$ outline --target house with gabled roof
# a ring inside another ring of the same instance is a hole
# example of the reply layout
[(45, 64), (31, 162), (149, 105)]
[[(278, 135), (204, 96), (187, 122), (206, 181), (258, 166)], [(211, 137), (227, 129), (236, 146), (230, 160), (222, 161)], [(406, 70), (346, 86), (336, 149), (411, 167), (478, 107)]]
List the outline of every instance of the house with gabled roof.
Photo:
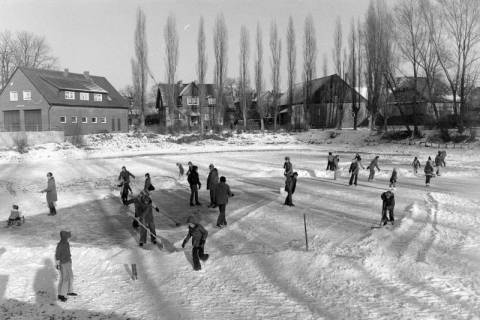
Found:
[(68, 69), (61, 71), (37, 69), (18, 67), (14, 72), (5, 86), (0, 93), (0, 130), (5, 131), (64, 131), (66, 135), (79, 134), (87, 134), (103, 132), (128, 132), (128, 104), (105, 77), (90, 75), (88, 71), (82, 74), (69, 72)]

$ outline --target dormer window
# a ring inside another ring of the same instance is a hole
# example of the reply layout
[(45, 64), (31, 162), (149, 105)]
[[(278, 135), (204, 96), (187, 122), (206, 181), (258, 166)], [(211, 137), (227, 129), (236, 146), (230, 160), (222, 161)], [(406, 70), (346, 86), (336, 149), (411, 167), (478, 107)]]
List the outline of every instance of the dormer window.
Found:
[(65, 99), (70, 100), (74, 100), (75, 98), (75, 92), (71, 91), (65, 91)]
[(101, 102), (103, 100), (102, 95), (103, 94), (94, 94), (94, 101), (99, 102)]
[(87, 92), (80, 92), (80, 100), (85, 101), (89, 101), (89, 93)]
[(18, 93), (15, 91), (10, 91), (10, 101), (18, 101)]
[(31, 100), (31, 91), (29, 90), (24, 90), (23, 93), (23, 100), (27, 101)]
[(187, 97), (187, 104), (190, 106), (197, 106), (198, 104), (198, 97)]

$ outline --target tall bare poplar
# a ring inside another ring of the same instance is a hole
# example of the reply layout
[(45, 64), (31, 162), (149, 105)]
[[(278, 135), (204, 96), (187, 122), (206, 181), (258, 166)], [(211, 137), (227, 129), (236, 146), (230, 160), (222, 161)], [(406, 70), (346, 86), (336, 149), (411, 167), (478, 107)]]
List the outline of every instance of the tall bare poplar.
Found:
[(240, 51), (239, 55), (240, 63), (240, 78), (239, 76), (240, 84), (240, 99), (243, 117), (244, 129), (248, 128), (247, 127), (247, 114), (248, 110), (247, 108), (248, 104), (247, 93), (249, 85), (249, 76), (248, 67), (250, 50), (249, 37), (249, 33), (246, 27), (242, 24), (240, 34)]
[(358, 115), (359, 109), (360, 111), (360, 106), (357, 102), (357, 94), (355, 89), (357, 86), (357, 55), (359, 54), (357, 51), (357, 42), (359, 41), (357, 38), (357, 31), (355, 25), (353, 17), (351, 21), (350, 34), (349, 45), (350, 53), (349, 57), (350, 63), (350, 69), (349, 80), (351, 88), (351, 104), (352, 109), (354, 130), (357, 130)]
[(225, 108), (223, 96), (223, 88), (227, 70), (227, 44), (228, 38), (227, 29), (224, 17), (222, 13), (221, 13), (217, 15), (213, 31), (213, 40), (215, 59), (214, 76), (216, 88), (216, 108), (217, 124), (223, 124), (224, 110)]
[(262, 31), (259, 23), (257, 23), (256, 36), (256, 48), (255, 71), (255, 89), (257, 97), (257, 110), (260, 116), (261, 128), (262, 132), (264, 131), (264, 127), (265, 109), (264, 103), (262, 100), (262, 92), (264, 83), (263, 76), (263, 48)]
[(271, 67), (272, 98), (273, 100), (274, 122), (274, 130), (278, 129), (277, 128), (278, 108), (278, 100), (280, 93), (280, 75), (281, 53), (281, 40), (279, 37), (277, 29), (277, 25), (275, 21), (272, 21), (270, 29), (270, 45), (271, 57), (270, 61)]
[(311, 82), (315, 76), (316, 70), (317, 49), (316, 42), (315, 29), (312, 15), (310, 13), (305, 19), (304, 33), (303, 50), (304, 63), (303, 68), (304, 92), (304, 120), (307, 130), (310, 126), (310, 119), (311, 121), (310, 112), (311, 86)]
[(199, 22), (199, 28), (197, 42), (197, 74), (200, 91), (199, 104), (200, 117), (201, 133), (204, 134), (204, 118), (205, 114), (209, 114), (205, 109), (209, 110), (208, 105), (208, 101), (206, 101), (206, 92), (205, 79), (207, 67), (206, 46), (206, 39), (204, 29), (204, 19), (201, 15)]
[(343, 37), (342, 32), (342, 25), (340, 17), (337, 17), (335, 25), (334, 34), (333, 41), (334, 39), (334, 47), (332, 51), (332, 57), (335, 69), (335, 72), (341, 77), (343, 77), (342, 62)]
[(168, 87), (169, 114), (171, 123), (173, 126), (173, 121), (175, 117), (175, 113), (177, 112), (176, 98), (175, 81), (176, 73), (178, 62), (178, 51), (179, 39), (176, 27), (176, 19), (174, 15), (170, 14), (167, 19), (164, 29), (165, 53), (165, 59), (166, 75)]
[(296, 45), (295, 32), (292, 15), (291, 17), (290, 15), (287, 30), (286, 43), (287, 41), (287, 64), (288, 86), (288, 128), (291, 129), (292, 127), (292, 118), (293, 92), (294, 86), (296, 79)]
[(136, 61), (132, 65), (132, 69), (137, 69), (138, 75), (133, 77), (138, 79), (137, 94), (140, 109), (140, 127), (143, 131), (145, 128), (145, 117), (146, 97), (148, 69), (148, 48), (146, 38), (146, 20), (145, 15), (142, 9), (138, 7), (136, 18), (136, 27), (134, 36), (135, 52)]

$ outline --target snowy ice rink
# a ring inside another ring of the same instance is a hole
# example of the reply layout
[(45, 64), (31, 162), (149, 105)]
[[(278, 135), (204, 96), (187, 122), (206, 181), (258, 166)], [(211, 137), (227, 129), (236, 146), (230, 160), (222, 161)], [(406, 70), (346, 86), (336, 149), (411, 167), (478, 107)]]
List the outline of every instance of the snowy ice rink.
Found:
[[(348, 147), (289, 144), (223, 148), (216, 150), (208, 145), (182, 150), (167, 150), (166, 154), (134, 155), (109, 153), (86, 157), (68, 156), (32, 152), (24, 158), (4, 157), (0, 165), (0, 219), (5, 220), (13, 203), (17, 203), (26, 217), (26, 224), (18, 228), (0, 228), (0, 319), (73, 319), (395, 319), (480, 319), (480, 238), (479, 193), (480, 161), (477, 150), (448, 150), (447, 165), (441, 176), (433, 179), (431, 188), (426, 189), (423, 174), (414, 175), (409, 166), (415, 156), (419, 156), (423, 166), (428, 155), (435, 156), (436, 149), (401, 146), (360, 148), (364, 167), (376, 154), (380, 155), (380, 171), (373, 182), (367, 183), (368, 170), (361, 171), (358, 187), (348, 186), (348, 167), (356, 150)], [(163, 250), (149, 243), (144, 249), (137, 246), (138, 236), (132, 229), (128, 211), (120, 202), (115, 184), (122, 164), (135, 175), (134, 194), (143, 187), (144, 174), (149, 171), (155, 188), (153, 199), (162, 210), (155, 214), (157, 233), (163, 240)], [(56, 284), (58, 276), (52, 257), (62, 229), (73, 231), (71, 240), (75, 291), (80, 294), (64, 303), (56, 302)], [(234, 195), (227, 207), (228, 228), (214, 229), (218, 210), (206, 208), (209, 198), (205, 187), (209, 163), (215, 164), (221, 175), (225, 175)], [(190, 244), (182, 250), (181, 243), (187, 231), (186, 218), (197, 211), (209, 233), (206, 248), (210, 258), (199, 273), (192, 270)], [(373, 228), (380, 220), (381, 203), (380, 194), (386, 190), (393, 166), (399, 168), (395, 210), (396, 224), (393, 228)], [(189, 189), (185, 178), (179, 181), (175, 162), (198, 164), (202, 187), (200, 194), (201, 208), (188, 206)], [(282, 206), (284, 199), (283, 157), (290, 156), (299, 177), (293, 200), (295, 207)], [(41, 189), (45, 188), (47, 171), (54, 172), (59, 196), (57, 216), (50, 217)], [(327, 151), (340, 154), (340, 178), (334, 181), (330, 172), (325, 172)], [(303, 214), (306, 214), (310, 251), (305, 251)], [(137, 263), (138, 281), (131, 280), (131, 263)], [(171, 219), (183, 224), (177, 228)]]

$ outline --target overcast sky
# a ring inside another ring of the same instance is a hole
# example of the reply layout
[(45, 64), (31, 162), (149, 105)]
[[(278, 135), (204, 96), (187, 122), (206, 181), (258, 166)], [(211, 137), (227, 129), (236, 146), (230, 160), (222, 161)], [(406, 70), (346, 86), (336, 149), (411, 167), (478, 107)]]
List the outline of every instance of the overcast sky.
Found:
[[(253, 50), (256, 25), (259, 21), (263, 29), (266, 85), (270, 87), (269, 57), (268, 42), (270, 21), (276, 19), (282, 41), (282, 70), (286, 70), (285, 36), (288, 17), (292, 15), (296, 29), (297, 45), (297, 63), (299, 69), (302, 62), (302, 48), (301, 41), (305, 16), (311, 12), (315, 22), (318, 51), (317, 68), (317, 75), (322, 75), (323, 54), (327, 53), (329, 62), (329, 73), (333, 72), (332, 61), (333, 32), (337, 15), (341, 18), (344, 29), (344, 40), (349, 34), (351, 18), (363, 19), (370, 0), (156, 0), (0, 0), (0, 30), (26, 30), (45, 36), (52, 49), (54, 55), (58, 57), (60, 69), (67, 68), (72, 72), (82, 72), (88, 69), (92, 75), (105, 75), (118, 90), (131, 82), (131, 71), (130, 60), (133, 55), (133, 39), (135, 24), (135, 13), (138, 6), (146, 12), (149, 53), (149, 64), (157, 81), (161, 82), (165, 81), (163, 30), (166, 18), (170, 12), (176, 15), (179, 38), (179, 59), (177, 79), (187, 82), (196, 79), (196, 41), (200, 15), (204, 16), (206, 33), (208, 62), (207, 81), (212, 81), (214, 63), (212, 37), (213, 22), (218, 12), (223, 12), (228, 27), (228, 77), (236, 77), (238, 73), (238, 56), (240, 26), (245, 23), (250, 32), (251, 53), (250, 58), (250, 68), (253, 72)], [(286, 81), (286, 71), (281, 71), (282, 88)], [(296, 72), (298, 82), (300, 72)], [(149, 86), (154, 84), (149, 79)]]

